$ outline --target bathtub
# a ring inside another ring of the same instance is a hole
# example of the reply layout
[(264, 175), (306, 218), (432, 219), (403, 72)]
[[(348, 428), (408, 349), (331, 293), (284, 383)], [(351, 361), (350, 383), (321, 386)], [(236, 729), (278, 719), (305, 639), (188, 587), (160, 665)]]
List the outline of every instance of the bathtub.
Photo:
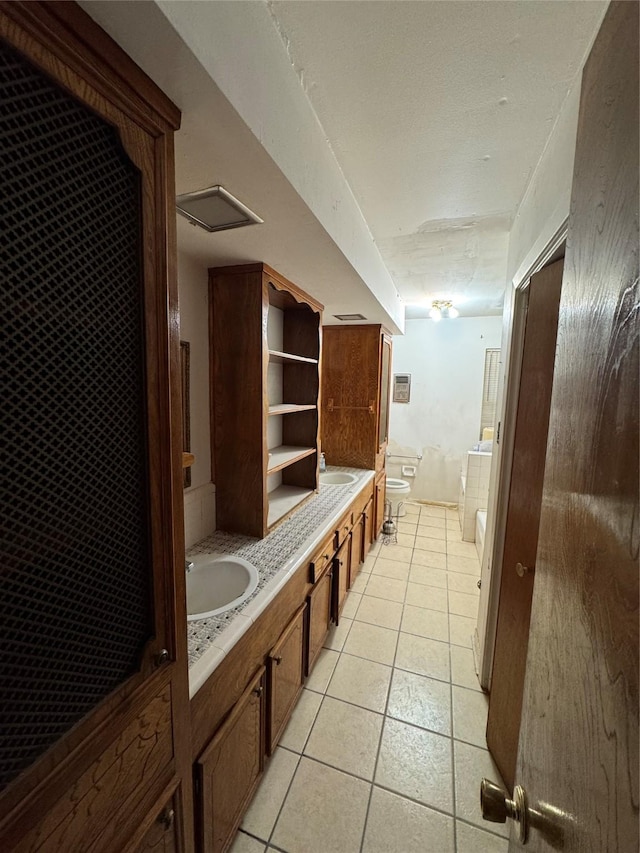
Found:
[(476, 514), (476, 528), (475, 543), (480, 563), (482, 564), (486, 525), (486, 516), (487, 514), (485, 510), (478, 510)]

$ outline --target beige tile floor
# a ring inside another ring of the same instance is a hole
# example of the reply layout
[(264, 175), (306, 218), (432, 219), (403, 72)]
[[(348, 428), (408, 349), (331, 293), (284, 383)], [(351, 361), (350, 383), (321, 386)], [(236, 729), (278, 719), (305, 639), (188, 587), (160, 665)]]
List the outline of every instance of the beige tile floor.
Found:
[(375, 545), (348, 596), (339, 627), (333, 628), (234, 842), (231, 853), (262, 853), (279, 850), (288, 853), (507, 853), (506, 827), (481, 821), (478, 786), (483, 775), (501, 781), (485, 745), (487, 698), (481, 691), (474, 671), (471, 638), (477, 611), (479, 566), (474, 545), (462, 542), (456, 511), (408, 504), (406, 516), (400, 522), (397, 546)]

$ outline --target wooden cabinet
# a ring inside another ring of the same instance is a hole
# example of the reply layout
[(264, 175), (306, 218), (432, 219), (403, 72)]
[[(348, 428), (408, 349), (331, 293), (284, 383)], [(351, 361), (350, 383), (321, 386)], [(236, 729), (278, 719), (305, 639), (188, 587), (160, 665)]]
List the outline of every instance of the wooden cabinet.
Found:
[(175, 794), (168, 801), (153, 820), (140, 843), (135, 845), (135, 853), (180, 853), (184, 848), (180, 838), (180, 829), (182, 822), (178, 817), (179, 802)]
[(263, 666), (251, 681), (230, 713), (196, 763), (196, 782), (197, 794), (199, 849), (205, 853), (222, 853), (228, 849), (263, 772), (265, 749), (265, 712), (266, 704), (265, 689), (266, 671)]
[(376, 476), (374, 492), (374, 513), (373, 540), (379, 536), (384, 520), (386, 487), (386, 475), (384, 471)]
[(308, 647), (307, 652), (306, 675), (308, 676), (311, 672), (329, 631), (332, 611), (332, 574), (331, 564), (328, 565), (324, 573), (315, 585), (308, 598)]
[(360, 570), (361, 566), (365, 561), (371, 546), (373, 526), (373, 505), (374, 499), (372, 494), (369, 492), (361, 497), (354, 511), (354, 521), (350, 562), (350, 574), (349, 587), (351, 587)]
[(322, 413), (322, 448), (329, 464), (350, 466), (378, 471), (384, 469), (384, 458), (388, 437), (389, 401), (391, 358), (391, 338), (379, 324), (343, 327), (326, 325), (323, 329)]
[(212, 478), (216, 484), (216, 518), (219, 529), (262, 537), (317, 490), (319, 422), (318, 399), (322, 305), (264, 264), (209, 269), (212, 451)]
[(352, 533), (349, 533), (342, 543), (335, 556), (333, 562), (333, 620), (338, 626), (340, 614), (343, 608), (349, 584), (351, 541)]
[(5, 687), (0, 712), (3, 743), (0, 771), (0, 850), (116, 850), (130, 846), (173, 789), (186, 850), (192, 849), (188, 686), (185, 613), (182, 464), (173, 159), (173, 133), (180, 125), (180, 112), (105, 33), (74, 3), (13, 2), (0, 4), (0, 53), (5, 97), (0, 152), (3, 163), (11, 162), (12, 184), (6, 191), (3, 239), (12, 259), (0, 283), (6, 337), (0, 357), (3, 385), (3, 477), (10, 486), (0, 504), (3, 519), (0, 683)]
[(298, 611), (269, 655), (268, 662), (269, 692), (268, 703), (268, 754), (272, 754), (284, 728), (302, 687), (304, 675), (304, 640), (306, 603)]

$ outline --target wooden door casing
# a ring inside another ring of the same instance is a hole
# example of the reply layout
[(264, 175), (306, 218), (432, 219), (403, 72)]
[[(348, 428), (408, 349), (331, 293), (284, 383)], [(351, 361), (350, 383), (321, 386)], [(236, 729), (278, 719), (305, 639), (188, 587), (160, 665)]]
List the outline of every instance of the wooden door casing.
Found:
[[(638, 764), (638, 406), (639, 317), (638, 280), (638, 127), (638, 3), (612, 2), (584, 69), (552, 399), (516, 780), (527, 792), (534, 813), (527, 850), (538, 853), (561, 849), (567, 853), (619, 853), (638, 850), (639, 769)], [(510, 852), (523, 849), (512, 830)]]
[(178, 829), (186, 850), (191, 849), (191, 795), (189, 749), (186, 617), (178, 602), (184, 600), (183, 556), (180, 388), (177, 291), (175, 273), (175, 224), (173, 174), (173, 131), (180, 125), (180, 112), (101, 29), (77, 5), (65, 3), (0, 3), (0, 35), (66, 92), (118, 130), (124, 150), (141, 172), (143, 325), (146, 348), (146, 388), (140, 416), (146, 417), (151, 569), (153, 576), (153, 628), (138, 671), (126, 680), (8, 786), (0, 796), (0, 848), (5, 849), (76, 849), (78, 844), (96, 851), (120, 849), (130, 840), (150, 809), (179, 781), (180, 820), (187, 821), (189, 830)]
[[(546, 453), (549, 412), (555, 357), (558, 310), (562, 280), (563, 260), (558, 260), (533, 276), (530, 283), (515, 429), (512, 467), (500, 585), (500, 595), (487, 728), (487, 744), (506, 784), (512, 790), (515, 771), (529, 628), (530, 613), (535, 575), (535, 565)], [(529, 570), (521, 576), (515, 571), (518, 562)]]

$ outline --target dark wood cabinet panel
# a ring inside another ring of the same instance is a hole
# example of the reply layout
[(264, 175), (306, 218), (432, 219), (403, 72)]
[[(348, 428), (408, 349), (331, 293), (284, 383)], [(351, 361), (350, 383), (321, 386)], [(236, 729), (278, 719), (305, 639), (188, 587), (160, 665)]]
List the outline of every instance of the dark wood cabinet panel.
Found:
[(333, 562), (333, 621), (338, 625), (341, 612), (345, 602), (349, 582), (350, 564), (351, 540), (352, 533), (349, 533), (342, 543), (335, 556)]
[[(37, 202), (37, 216), (20, 215), (20, 247), (12, 246), (12, 276), (3, 280), (3, 307), (14, 328), (9, 356), (14, 364), (44, 350), (42, 321), (52, 322), (48, 345), (62, 348), (57, 359), (45, 357), (28, 393), (38, 402), (31, 416), (23, 409), (13, 422), (23, 435), (40, 435), (39, 461), (25, 445), (15, 445), (16, 474), (12, 498), (25, 494), (24, 459), (28, 454), (38, 500), (11, 507), (33, 534), (19, 556), (23, 578), (28, 563), (47, 562), (38, 593), (46, 597), (48, 613), (33, 598), (24, 612), (39, 626), (44, 655), (31, 646), (28, 667), (9, 657), (9, 647), (17, 648), (26, 620), (15, 621), (16, 611), (0, 615), (5, 653), (0, 676), (45, 722), (34, 735), (38, 748), (20, 751), (17, 722), (24, 732), (31, 718), (3, 703), (2, 736), (17, 743), (14, 767), (0, 796), (0, 850), (121, 850), (131, 843), (169, 789), (176, 791), (181, 836), (192, 850), (187, 652), (184, 602), (181, 417), (173, 169), (173, 131), (179, 126), (180, 112), (80, 8), (71, 3), (0, 3), (0, 31), (5, 59), (26, 85), (10, 100), (14, 118), (26, 114), (25, 135), (11, 153), (15, 182), (10, 197), (32, 193)], [(82, 552), (92, 589), (84, 605), (69, 571), (70, 553)], [(114, 519), (135, 508), (135, 560), (121, 550), (125, 538)], [(125, 421), (117, 436), (93, 403), (96, 386)], [(106, 160), (115, 163), (117, 180), (103, 176), (95, 149), (97, 139)], [(84, 214), (74, 204), (91, 203), (95, 195), (103, 208), (98, 229), (94, 227), (95, 207)], [(43, 466), (52, 459), (60, 473), (52, 491), (45, 483)], [(118, 480), (122, 471), (138, 485), (126, 504)], [(73, 485), (65, 478), (74, 453), (85, 467)], [(71, 406), (55, 416), (46, 399), (62, 400), (62, 383)], [(103, 386), (86, 369), (88, 357), (101, 360)], [(58, 703), (39, 689), (47, 678), (58, 691)], [(78, 170), (82, 163), (90, 180), (101, 174), (101, 184), (91, 189)], [(58, 605), (45, 590), (68, 584)], [(46, 525), (33, 521), (40, 505), (46, 507)], [(58, 232), (40, 228), (39, 220), (55, 222)], [(121, 251), (121, 223), (125, 223), (127, 252)], [(88, 460), (96, 452), (107, 474)], [(37, 147), (40, 153), (27, 169), (26, 160)], [(104, 612), (91, 617), (95, 599)], [(3, 567), (5, 581), (12, 572), (9, 560)], [(47, 199), (38, 187), (46, 182)], [(35, 117), (35, 108), (49, 113)]]
[(268, 716), (268, 754), (272, 754), (284, 728), (302, 687), (304, 675), (304, 648), (306, 603), (298, 611), (269, 655), (268, 660), (269, 693)]
[(379, 536), (384, 520), (386, 489), (386, 474), (382, 471), (377, 477), (375, 481), (374, 502), (374, 510), (373, 539), (375, 540)]
[(389, 381), (391, 358), (391, 338), (380, 325), (362, 325), (349, 327), (327, 326), (323, 328), (322, 405), (322, 448), (330, 465), (342, 465), (375, 470), (384, 468), (384, 453), (387, 441), (389, 402)]
[(200, 850), (204, 853), (222, 853), (228, 849), (252, 795), (262, 775), (264, 765), (265, 743), (265, 714), (266, 702), (265, 689), (266, 669), (262, 667), (247, 687), (229, 715), (196, 763), (196, 775), (198, 790), (197, 804), (198, 808), (197, 827)]
[(363, 546), (362, 561), (366, 560), (368, 554), (374, 538), (373, 534), (374, 520), (374, 496), (369, 498), (369, 499), (363, 511), (364, 527)]
[(172, 795), (152, 821), (141, 842), (130, 849), (136, 853), (181, 853), (184, 847), (180, 837), (180, 831), (181, 822), (178, 816), (179, 804), (177, 796)]
[(308, 644), (306, 670), (306, 675), (309, 675), (322, 648), (329, 631), (331, 618), (332, 592), (332, 569), (327, 569), (312, 591), (308, 599)]

